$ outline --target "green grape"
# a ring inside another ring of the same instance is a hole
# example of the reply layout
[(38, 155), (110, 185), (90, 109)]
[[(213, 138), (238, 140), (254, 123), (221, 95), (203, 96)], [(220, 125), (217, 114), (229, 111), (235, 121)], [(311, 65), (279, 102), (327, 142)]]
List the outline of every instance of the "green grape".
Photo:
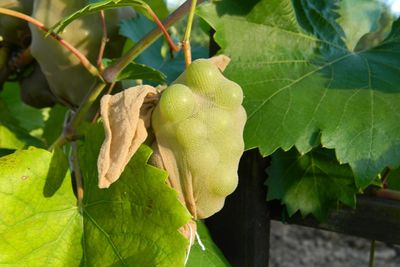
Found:
[(232, 116), (231, 112), (215, 107), (211, 107), (213, 108), (206, 109), (202, 111), (199, 115), (202, 120), (206, 123), (210, 131), (210, 136), (211, 134), (214, 138), (217, 136), (221, 136), (223, 137), (226, 133), (227, 131), (231, 131), (233, 130), (235, 125), (234, 122), (235, 122), (233, 117)]
[(179, 123), (176, 129), (176, 136), (178, 143), (182, 145), (184, 148), (188, 148), (190, 149), (201, 145), (207, 142), (207, 126), (200, 120), (196, 118), (189, 118)]
[(185, 74), (186, 80), (186, 84), (193, 90), (207, 96), (214, 93), (221, 79), (224, 78), (220, 71), (219, 71), (218, 67), (209, 61), (204, 59), (199, 59), (192, 62), (187, 68)]
[(191, 90), (187, 86), (179, 84), (175, 84), (170, 86), (164, 90), (159, 103), (160, 108), (160, 112), (165, 119), (169, 121), (176, 122), (180, 121), (187, 118), (192, 115), (195, 107), (195, 99), (193, 94)]
[(197, 208), (196, 212), (198, 218), (207, 218), (211, 216), (222, 209), (224, 205), (225, 197), (226, 196), (220, 196), (216, 194), (204, 194), (196, 195), (196, 191), (195, 193), (196, 203), (196, 208)]
[(238, 184), (238, 179), (237, 170), (233, 169), (231, 165), (219, 165), (218, 169), (214, 172), (207, 178), (209, 187), (212, 192), (220, 196), (226, 196), (232, 193), (236, 188)]
[(225, 79), (219, 84), (219, 86), (215, 93), (215, 102), (219, 105), (225, 108), (232, 109), (236, 109), (241, 106), (243, 99), (243, 92), (240, 86), (236, 83), (232, 81)]
[(212, 172), (217, 168), (220, 157), (218, 152), (212, 144), (207, 143), (203, 145), (190, 150), (186, 152), (186, 158), (188, 165), (189, 169), (191, 172), (195, 180), (194, 183), (198, 183), (205, 179), (208, 175), (208, 174)]

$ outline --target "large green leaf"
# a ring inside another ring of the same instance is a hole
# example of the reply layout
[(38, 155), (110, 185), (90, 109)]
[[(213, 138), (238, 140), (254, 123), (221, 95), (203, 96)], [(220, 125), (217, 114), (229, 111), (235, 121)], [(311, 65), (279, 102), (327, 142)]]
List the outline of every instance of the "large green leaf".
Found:
[(333, 208), (337, 207), (339, 202), (355, 207), (355, 195), (357, 192), (351, 170), (347, 164), (341, 165), (337, 162), (333, 151), (331, 150), (317, 148), (304, 155), (299, 154), (294, 148), (287, 152), (278, 151), (273, 154), (271, 166), (268, 170), (269, 177), (267, 180), (268, 189), (267, 200), (280, 199), (282, 203), (286, 205), (290, 217), (299, 210), (304, 217), (311, 213), (320, 219), (324, 219)]
[(13, 154), (0, 158), (0, 265), (5, 266), (78, 266), (82, 256), (81, 242), (82, 230), (82, 219), (76, 206), (76, 200), (72, 192), (69, 174), (62, 184), (58, 184), (55, 180), (64, 180), (66, 161), (60, 156), (53, 157), (50, 152), (35, 148), (31, 148), (27, 150), (18, 151)]
[(82, 206), (78, 208), (72, 188), (70, 176), (65, 177), (67, 161), (61, 150), (56, 150), (53, 155), (49, 152), (35, 148), (20, 151), (0, 158), (0, 241), (0, 265), (15, 266), (178, 266), (183, 266), (188, 240), (177, 230), (189, 220), (190, 215), (178, 200), (176, 192), (167, 186), (165, 172), (147, 164), (151, 151), (148, 147), (141, 147), (126, 168), (119, 181), (106, 190), (98, 189), (97, 184), (97, 172), (96, 167), (97, 157), (103, 137), (101, 125), (89, 130), (85, 143), (80, 146), (80, 163), (84, 179), (84, 197)]
[(243, 87), (246, 96), (244, 104), (248, 114), (248, 119), (245, 131), (245, 140), (247, 148), (258, 147), (263, 155), (268, 155), (280, 148), (287, 150), (295, 145), (301, 153), (306, 153), (321, 141), (323, 147), (335, 149), (338, 160), (342, 163), (349, 163), (355, 175), (357, 186), (363, 188), (370, 184), (380, 171), (387, 166), (395, 166), (400, 164), (400, 133), (398, 124), (400, 111), (400, 56), (400, 20), (394, 23), (392, 32), (382, 43), (375, 47), (355, 53), (347, 49), (343, 31), (336, 21), (338, 13), (335, 1), (312, 1), (266, 0), (247, 2), (227, 0), (213, 4), (206, 4), (198, 12), (216, 31), (215, 39), (222, 48), (222, 52), (232, 57), (232, 61), (225, 74)]
[(86, 136), (85, 142), (80, 149), (80, 161), (85, 183), (85, 194), (83, 207), (84, 221), (84, 231), (83, 248), (84, 252), (83, 265), (88, 266), (183, 266), (188, 240), (177, 230), (189, 220), (190, 215), (178, 200), (176, 192), (165, 184), (167, 174), (163, 171), (147, 164), (151, 151), (148, 147), (143, 146), (136, 153), (117, 182), (108, 189), (98, 189), (97, 184), (97, 158), (104, 136), (102, 127), (98, 125), (91, 129)]

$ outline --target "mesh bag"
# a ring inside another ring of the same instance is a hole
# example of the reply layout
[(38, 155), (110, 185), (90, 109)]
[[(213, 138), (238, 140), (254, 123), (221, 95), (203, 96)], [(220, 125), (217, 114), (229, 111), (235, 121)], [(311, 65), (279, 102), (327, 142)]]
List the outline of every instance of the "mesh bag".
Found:
[(224, 204), (225, 197), (234, 191), (238, 183), (237, 171), (239, 161), (244, 149), (243, 132), (246, 116), (245, 110), (242, 106), (243, 94), (240, 86), (224, 77), (216, 65), (209, 60), (200, 59), (193, 62), (186, 70), (173, 84), (163, 91), (159, 102), (152, 115), (152, 124), (156, 138), (155, 150), (161, 155), (161, 159), (167, 159), (174, 162), (164, 162), (164, 166), (170, 175), (169, 179), (171, 186), (181, 193), (181, 197), (195, 219), (207, 218), (221, 209)]

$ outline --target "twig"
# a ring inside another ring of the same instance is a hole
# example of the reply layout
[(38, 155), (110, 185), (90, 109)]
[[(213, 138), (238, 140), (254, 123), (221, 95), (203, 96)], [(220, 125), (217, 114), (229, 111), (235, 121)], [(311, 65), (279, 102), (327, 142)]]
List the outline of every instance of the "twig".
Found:
[(186, 66), (190, 65), (192, 60), (191, 52), (190, 39), (191, 31), (194, 17), (195, 9), (197, 4), (197, 0), (189, 0), (186, 2), (191, 2), (191, 5), (187, 21), (187, 24), (185, 33), (184, 37), (182, 41), (182, 46), (184, 54), (185, 62)]
[[(107, 94), (111, 94), (116, 84), (116, 82), (113, 82), (109, 87), (109, 88), (106, 93)], [(91, 122), (92, 124), (96, 123), (96, 122), (100, 115), (100, 111), (99, 110), (95, 113), (97, 114), (95, 115)]]
[(162, 32), (166, 38), (169, 45), (173, 51), (177, 52), (180, 50), (180, 46), (175, 45), (166, 29), (163, 24), (159, 19), (149, 5), (146, 9), (149, 14), (154, 20), (157, 25)]
[[(161, 36), (162, 32), (160, 28), (155, 28), (144, 37), (122, 57), (115, 63), (107, 68), (106, 69), (103, 74), (104, 80), (110, 83), (113, 82), (122, 70), (135, 58)], [(177, 9), (162, 23), (166, 29), (168, 28), (181, 19), (189, 11), (190, 7), (190, 2), (187, 1), (183, 4)], [(206, 0), (198, 0), (197, 3), (200, 4)]]
[(102, 28), (102, 37), (101, 41), (100, 46), (98, 57), (97, 64), (98, 69), (102, 72), (104, 69), (102, 62), (103, 57), (105, 48), (108, 41), (107, 28), (106, 24), (105, 15), (104, 10), (100, 11), (100, 17)]
[[(51, 31), (50, 36), (56, 40), (63, 46), (71, 52), (92, 75), (101, 78), (101, 76), (96, 67), (92, 65), (88, 59), (78, 50), (58, 35), (52, 32)], [(19, 18), (20, 19), (24, 20), (32, 24), (41, 30), (47, 33), (49, 33), (48, 27), (47, 29), (44, 25), (44, 24), (28, 15), (12, 10), (4, 8), (0, 8), (0, 14), (3, 14)]]
[(76, 132), (75, 132), (77, 128), (84, 119), (88, 111), (97, 98), (101, 93), (107, 84), (99, 80), (98, 80), (82, 101), (80, 106), (77, 111), (74, 115), (71, 120), (64, 128), (63, 132), (54, 143), (50, 146), (49, 151), (53, 150), (55, 147), (59, 147), (63, 145), (68, 141), (73, 140), (76, 136)]
[(370, 250), (369, 261), (369, 265), (367, 266), (371, 267), (374, 267), (375, 253), (375, 248), (376, 242), (375, 240), (371, 240)]

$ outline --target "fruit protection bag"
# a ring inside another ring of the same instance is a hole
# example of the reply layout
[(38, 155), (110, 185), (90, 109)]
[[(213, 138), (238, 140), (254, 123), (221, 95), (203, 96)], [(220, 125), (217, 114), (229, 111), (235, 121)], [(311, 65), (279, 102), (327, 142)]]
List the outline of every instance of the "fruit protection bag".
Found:
[[(224, 55), (211, 59), (201, 59), (194, 61), (174, 83), (158, 94), (159, 100), (153, 109), (148, 107), (140, 109), (130, 106), (134, 101), (132, 97), (126, 97), (130, 93), (143, 96), (139, 102), (146, 103), (146, 96), (155, 99), (153, 91), (143, 86), (135, 87), (110, 97), (101, 103), (101, 112), (103, 119), (106, 132), (106, 139), (102, 147), (98, 163), (99, 173), (99, 187), (107, 187), (119, 177), (134, 151), (125, 149), (134, 143), (143, 142), (143, 135), (141, 140), (137, 140), (137, 130), (127, 129), (127, 125), (133, 125), (123, 120), (134, 120), (133, 117), (149, 119), (151, 113), (151, 122), (142, 121), (138, 127), (143, 129), (143, 125), (152, 126), (155, 138), (153, 144), (154, 153), (152, 159), (154, 164), (167, 170), (169, 184), (178, 192), (180, 199), (195, 219), (207, 218), (223, 208), (225, 198), (235, 190), (238, 180), (237, 171), (239, 161), (244, 149), (243, 132), (246, 116), (245, 110), (242, 106), (243, 94), (239, 85), (223, 76), (221, 72), (229, 61)], [(110, 107), (113, 103), (117, 105), (122, 103), (126, 108)], [(122, 154), (110, 153), (111, 149), (118, 152), (121, 147)], [(126, 107), (130, 107), (136, 113), (131, 115)], [(151, 94), (138, 92), (145, 89)], [(113, 97), (119, 101), (110, 101)], [(122, 143), (119, 140), (129, 140)], [(113, 115), (108, 112), (114, 110)], [(124, 100), (130, 98), (128, 102)]]

